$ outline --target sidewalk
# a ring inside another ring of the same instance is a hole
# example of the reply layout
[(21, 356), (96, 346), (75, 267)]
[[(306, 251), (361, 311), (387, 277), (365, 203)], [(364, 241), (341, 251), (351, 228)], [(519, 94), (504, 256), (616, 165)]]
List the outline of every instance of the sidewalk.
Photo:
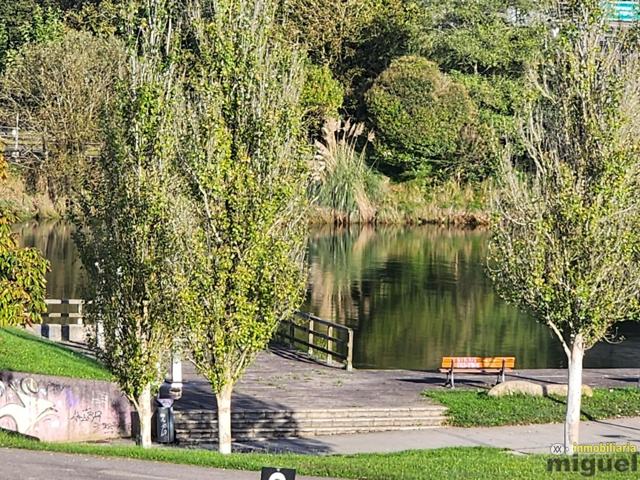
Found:
[[(322, 454), (382, 453), (414, 449), (431, 449), (449, 447), (490, 447), (511, 449), (523, 453), (550, 453), (550, 445), (563, 442), (563, 424), (544, 424), (540, 425), (465, 428), (459, 427), (446, 427), (423, 430), (401, 431), (336, 436), (314, 437), (314, 442), (318, 445), (322, 445)], [(640, 417), (596, 421), (585, 421), (580, 424), (580, 444), (619, 443), (632, 443), (640, 450)], [(249, 449), (306, 453), (318, 453), (305, 439), (283, 439), (253, 443), (244, 443), (237, 445)]]

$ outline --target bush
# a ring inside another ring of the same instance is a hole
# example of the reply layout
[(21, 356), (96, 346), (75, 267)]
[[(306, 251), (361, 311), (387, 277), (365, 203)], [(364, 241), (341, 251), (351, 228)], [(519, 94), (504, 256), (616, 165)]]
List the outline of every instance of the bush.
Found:
[(467, 174), (466, 170), (475, 170), (471, 163), (481, 156), (483, 142), (480, 135), (477, 109), (464, 86), (440, 72), (436, 64), (422, 57), (404, 56), (394, 61), (376, 80), (366, 96), (367, 109), (378, 139), (375, 151), (378, 166), (392, 176), (409, 176), (438, 174), (449, 176), (452, 172)]
[(344, 96), (344, 90), (340, 82), (334, 78), (330, 69), (327, 65), (321, 66), (312, 64), (308, 64), (306, 68), (306, 76), (303, 88), (301, 102), (305, 110), (310, 132), (314, 135), (319, 132), (325, 121), (329, 118), (335, 118), (339, 117), (339, 110), (342, 105)]

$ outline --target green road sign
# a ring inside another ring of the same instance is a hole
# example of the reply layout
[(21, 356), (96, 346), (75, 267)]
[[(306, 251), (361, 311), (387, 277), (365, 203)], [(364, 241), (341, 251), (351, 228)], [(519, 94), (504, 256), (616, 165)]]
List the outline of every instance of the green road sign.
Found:
[(612, 1), (612, 20), (622, 22), (629, 22), (633, 21), (640, 20), (640, 11), (639, 0), (633, 1)]

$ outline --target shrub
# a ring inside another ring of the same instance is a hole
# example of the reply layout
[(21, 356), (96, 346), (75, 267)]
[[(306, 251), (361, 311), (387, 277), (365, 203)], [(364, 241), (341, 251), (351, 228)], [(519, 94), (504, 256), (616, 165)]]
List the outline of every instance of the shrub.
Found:
[(477, 109), (464, 86), (441, 72), (436, 64), (422, 57), (404, 56), (394, 61), (376, 80), (366, 96), (367, 108), (378, 138), (375, 154), (381, 169), (394, 176), (442, 174), (448, 176), (454, 171), (459, 174), (473, 169), (471, 163), (481, 157), (483, 142), (479, 134)]
[(310, 132), (314, 134), (319, 132), (324, 122), (329, 118), (337, 118), (339, 115), (338, 109), (342, 106), (344, 94), (344, 90), (340, 82), (334, 78), (330, 69), (327, 65), (320, 66), (309, 63), (306, 68), (306, 76), (303, 88), (301, 102), (305, 110)]

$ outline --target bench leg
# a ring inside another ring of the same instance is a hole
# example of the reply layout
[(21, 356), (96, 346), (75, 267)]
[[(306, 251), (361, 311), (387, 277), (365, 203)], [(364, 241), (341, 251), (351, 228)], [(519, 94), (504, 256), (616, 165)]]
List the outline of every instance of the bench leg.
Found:
[(501, 383), (505, 382), (505, 372), (503, 368), (497, 376), (496, 385)]
[(447, 377), (444, 386), (445, 387), (449, 386), (451, 389), (455, 388), (454, 378), (454, 374), (453, 370), (451, 370), (447, 372)]

